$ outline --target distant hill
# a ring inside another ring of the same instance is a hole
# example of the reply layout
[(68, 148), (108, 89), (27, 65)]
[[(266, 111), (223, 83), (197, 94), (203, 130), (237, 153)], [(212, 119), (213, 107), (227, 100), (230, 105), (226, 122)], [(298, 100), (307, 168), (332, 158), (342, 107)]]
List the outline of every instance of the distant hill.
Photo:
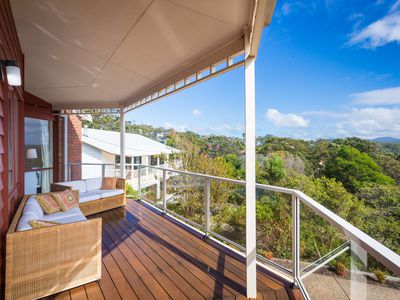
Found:
[(389, 143), (400, 144), (400, 139), (391, 137), (381, 137), (373, 139), (371, 141), (382, 143)]

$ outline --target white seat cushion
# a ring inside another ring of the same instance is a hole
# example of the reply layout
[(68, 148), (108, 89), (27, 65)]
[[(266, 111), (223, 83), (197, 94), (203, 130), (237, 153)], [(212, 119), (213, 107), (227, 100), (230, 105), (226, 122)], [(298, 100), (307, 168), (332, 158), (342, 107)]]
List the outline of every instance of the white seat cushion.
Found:
[(38, 220), (43, 219), (44, 215), (44, 213), (40, 205), (34, 197), (35, 196), (31, 196), (26, 202), (20, 219), (17, 226), (17, 231), (29, 230), (32, 229), (32, 228), (29, 223), (30, 220)]
[(32, 228), (29, 223), (30, 220), (40, 220), (58, 222), (64, 224), (86, 220), (86, 218), (78, 207), (76, 207), (64, 212), (60, 212), (52, 214), (44, 214), (42, 210), (41, 214), (34, 210), (37, 209), (36, 204), (40, 206), (32, 196), (27, 202), (24, 208), (23, 213), (20, 219), (17, 227), (17, 231), (31, 230)]
[(29, 223), (30, 220), (36, 220), (38, 219), (35, 215), (30, 213), (25, 213), (27, 214), (23, 214), (20, 219), (17, 227), (17, 231), (31, 230), (32, 228), (30, 224)]
[(84, 203), (90, 201), (98, 200), (101, 199), (101, 192), (98, 190), (91, 190), (93, 191), (88, 191), (84, 193), (80, 193), (79, 196), (79, 203)]
[(85, 181), (86, 185), (86, 189), (89, 193), (89, 191), (100, 190), (102, 187), (102, 177), (97, 177), (99, 178), (94, 178), (86, 179)]
[(102, 198), (112, 197), (113, 196), (120, 195), (124, 193), (124, 190), (122, 189), (115, 189), (111, 190), (100, 190), (98, 191), (102, 193), (101, 194)]
[(82, 214), (80, 215), (78, 215), (66, 216), (62, 218), (60, 218), (56, 220), (51, 220), (54, 222), (63, 223), (61, 224), (66, 224), (75, 222), (84, 221), (88, 219)]
[(64, 211), (48, 215), (44, 215), (42, 219), (47, 221), (51, 221), (58, 222), (58, 219), (66, 218), (67, 217), (83, 215), (83, 214), (79, 208), (80, 207), (75, 207), (67, 211)]
[(31, 196), (27, 201), (24, 208), (22, 215), (29, 213), (34, 215), (37, 218), (35, 219), (40, 219), (43, 217), (44, 213), (42, 208), (38, 202), (34, 197), (35, 196)]
[(71, 186), (73, 190), (79, 190), (80, 193), (83, 193), (87, 191), (86, 188), (86, 184), (84, 180), (75, 180), (77, 181), (73, 181), (59, 182), (59, 184), (67, 186)]

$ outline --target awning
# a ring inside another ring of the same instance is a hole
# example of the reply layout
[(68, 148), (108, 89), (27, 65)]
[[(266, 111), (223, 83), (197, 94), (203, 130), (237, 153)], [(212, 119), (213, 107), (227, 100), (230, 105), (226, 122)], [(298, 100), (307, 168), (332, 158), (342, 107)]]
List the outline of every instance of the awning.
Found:
[(134, 103), (143, 103), (153, 100), (201, 79), (238, 65), (234, 56), (244, 50), (244, 27), (254, 28), (255, 8), (259, 2), (263, 3), (263, 19), (267, 24), (270, 20), (276, 1), (240, 0), (118, 0), (114, 1), (104, 0), (29, 0), (15, 0), (11, 2), (18, 33), (25, 59), (25, 90), (51, 103), (55, 109), (106, 108), (134, 107)]

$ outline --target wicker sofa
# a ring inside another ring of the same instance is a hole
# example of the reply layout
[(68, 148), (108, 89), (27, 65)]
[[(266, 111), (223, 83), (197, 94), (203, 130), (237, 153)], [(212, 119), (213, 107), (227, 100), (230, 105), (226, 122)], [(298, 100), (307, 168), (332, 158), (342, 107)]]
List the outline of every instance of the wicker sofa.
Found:
[(86, 216), (126, 205), (126, 180), (121, 178), (116, 178), (116, 189), (110, 190), (102, 190), (102, 177), (97, 178), (93, 178), (82, 180), (69, 181), (56, 183), (51, 184), (51, 191), (61, 191), (66, 189), (77, 190), (79, 191), (79, 206), (84, 215)]
[[(45, 216), (34, 196), (25, 196), (22, 201), (13, 219), (6, 236), (6, 286), (5, 293), (6, 299), (37, 299), (97, 280), (101, 279), (101, 254), (102, 232), (102, 218), (96, 218), (88, 220), (77, 207), (65, 212), (61, 212)], [(34, 219), (39, 219), (61, 223), (55, 226), (32, 229), (28, 221)], [(78, 191), (73, 191), (76, 197), (80, 197)]]

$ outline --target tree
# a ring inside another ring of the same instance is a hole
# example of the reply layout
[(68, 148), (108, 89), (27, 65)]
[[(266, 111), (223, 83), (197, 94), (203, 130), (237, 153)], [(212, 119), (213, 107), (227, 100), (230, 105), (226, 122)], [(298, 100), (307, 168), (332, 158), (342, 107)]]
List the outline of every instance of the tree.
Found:
[(369, 207), (368, 217), (368, 221), (365, 222), (366, 230), (368, 234), (396, 252), (400, 254), (400, 186), (392, 186), (371, 184), (361, 188), (357, 193), (357, 197), (364, 200), (366, 205)]
[(381, 169), (369, 155), (365, 153), (362, 153), (357, 149), (350, 146), (343, 145), (338, 147), (334, 151), (331, 158), (327, 162), (325, 172), (327, 177), (335, 178), (343, 183), (344, 186), (350, 191), (354, 192), (359, 188), (368, 183), (375, 183), (387, 185), (391, 185), (395, 184), (393, 179), (383, 174)]
[(264, 167), (266, 171), (267, 175), (267, 180), (271, 183), (275, 183), (281, 180), (286, 177), (285, 163), (284, 162), (280, 156), (276, 155), (272, 155), (271, 157), (267, 158), (264, 162)]
[(391, 177), (392, 178), (396, 181), (397, 185), (400, 185), (400, 161), (395, 159), (391, 155), (387, 155), (383, 154), (384, 155), (379, 155), (376, 159), (377, 164), (380, 166), (384, 174)]
[[(334, 179), (325, 177), (312, 179), (306, 176), (287, 177), (285, 186), (300, 190), (327, 208), (343, 218), (357, 227), (364, 230), (365, 220), (368, 211), (363, 202), (359, 200), (345, 189), (341, 183)], [(345, 237), (334, 227), (305, 205), (301, 205), (301, 245), (302, 257), (313, 260), (322, 256), (328, 253), (346, 241)]]

